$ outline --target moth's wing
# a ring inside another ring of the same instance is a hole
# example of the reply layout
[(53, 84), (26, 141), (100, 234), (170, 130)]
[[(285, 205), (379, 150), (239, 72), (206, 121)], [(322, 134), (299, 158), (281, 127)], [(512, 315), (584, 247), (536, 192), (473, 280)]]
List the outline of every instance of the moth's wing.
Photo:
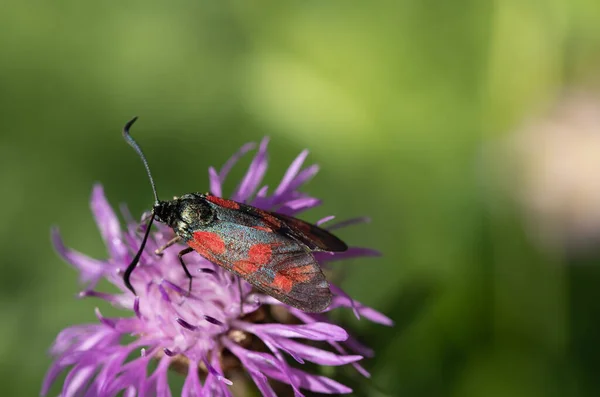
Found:
[(249, 205), (210, 195), (206, 195), (206, 199), (214, 205), (218, 206), (220, 210), (225, 213), (230, 213), (233, 211), (238, 211), (256, 218), (250, 222), (258, 226), (262, 226), (300, 242), (312, 250), (321, 251), (342, 252), (348, 249), (347, 245), (337, 237), (331, 233), (317, 226), (296, 218), (281, 214), (260, 209)]
[(298, 240), (313, 250), (336, 252), (342, 252), (347, 250), (348, 246), (340, 239), (331, 233), (315, 225), (293, 217), (273, 212), (268, 213), (276, 218), (283, 225), (280, 229), (283, 233)]
[(217, 220), (207, 227), (193, 233), (187, 244), (208, 260), (238, 275), (263, 292), (291, 306), (307, 312), (320, 312), (326, 309), (331, 302), (331, 293), (325, 277), (313, 256), (304, 246), (293, 239), (261, 227), (245, 225), (240, 223)]

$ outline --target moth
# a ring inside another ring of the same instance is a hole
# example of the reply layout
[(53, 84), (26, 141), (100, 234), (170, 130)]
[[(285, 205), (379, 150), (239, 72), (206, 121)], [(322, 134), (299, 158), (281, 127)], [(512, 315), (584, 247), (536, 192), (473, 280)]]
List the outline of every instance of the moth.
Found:
[(311, 252), (317, 251), (344, 252), (348, 247), (344, 242), (329, 232), (305, 221), (279, 213), (267, 211), (242, 203), (226, 199), (206, 193), (190, 193), (168, 201), (159, 200), (148, 163), (140, 147), (128, 132), (138, 117), (134, 117), (123, 128), (123, 136), (128, 143), (140, 156), (149, 178), (155, 200), (140, 248), (122, 276), (126, 287), (136, 294), (131, 282), (131, 276), (140, 258), (146, 244), (153, 221), (164, 223), (173, 229), (175, 237), (156, 251), (159, 253), (177, 243), (185, 243), (188, 247), (179, 252), (178, 258), (189, 281), (188, 293), (192, 287), (192, 276), (184, 261), (184, 256), (195, 251), (207, 260), (239, 276), (261, 291), (288, 305), (306, 312), (321, 312), (331, 304), (331, 294), (328, 282)]

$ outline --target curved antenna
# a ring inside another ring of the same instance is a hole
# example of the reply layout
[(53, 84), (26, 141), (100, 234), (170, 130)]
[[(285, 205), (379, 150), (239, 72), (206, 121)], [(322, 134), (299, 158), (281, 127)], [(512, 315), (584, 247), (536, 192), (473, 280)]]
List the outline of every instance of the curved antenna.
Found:
[(151, 185), (155, 199), (155, 203), (158, 204), (159, 201), (154, 181), (152, 177), (148, 163), (140, 147), (134, 139), (130, 136), (129, 130), (133, 124), (134, 124), (138, 117), (137, 116), (127, 122), (123, 129), (123, 136), (129, 145), (137, 152), (141, 159), (144, 165), (151, 184)]
[[(129, 130), (138, 118), (135, 117), (128, 122), (127, 122), (123, 129), (123, 136), (128, 144), (138, 153), (144, 165), (149, 178), (155, 199), (155, 206), (159, 203), (158, 197), (154, 181), (152, 177), (148, 163), (140, 147), (134, 139), (129, 135)], [(153, 209), (151, 217), (147, 225), (145, 233), (140, 247), (132, 261), (124, 272), (123, 279), (126, 286), (134, 295), (137, 295), (130, 281), (131, 274), (139, 261), (148, 239), (152, 224), (155, 217), (155, 212)]]
[(152, 211), (152, 214), (147, 226), (140, 248), (132, 261), (128, 266), (124, 273), (123, 278), (125, 284), (128, 289), (135, 295), (137, 295), (130, 281), (131, 274), (139, 261), (147, 241), (155, 215), (155, 211)]

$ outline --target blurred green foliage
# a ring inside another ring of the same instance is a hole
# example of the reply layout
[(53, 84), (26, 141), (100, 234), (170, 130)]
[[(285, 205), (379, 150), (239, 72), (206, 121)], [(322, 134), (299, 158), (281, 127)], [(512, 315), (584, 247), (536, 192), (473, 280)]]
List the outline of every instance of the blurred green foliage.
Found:
[[(59, 225), (68, 245), (98, 258), (106, 255), (87, 204), (93, 183), (100, 180), (114, 206), (124, 202), (138, 215), (151, 204), (152, 194), (139, 159), (121, 139), (120, 128), (133, 115), (141, 116), (135, 133), (145, 150), (163, 197), (208, 189), (207, 166), (220, 166), (241, 144), (271, 135), (269, 185), (276, 183), (293, 157), (303, 148), (311, 149), (310, 159), (323, 167), (308, 189), (324, 201), (324, 206), (305, 215), (309, 221), (326, 214), (348, 217), (370, 215), (374, 221), (340, 233), (349, 243), (381, 249), (385, 257), (350, 261), (335, 265), (346, 277), (342, 285), (358, 299), (390, 315), (398, 324), (392, 329), (344, 318), (378, 354), (367, 362), (373, 380), (358, 380), (350, 368), (338, 374), (363, 394), (377, 396), (599, 396), (600, 332), (600, 268), (596, 260), (588, 266), (567, 267), (564, 257), (541, 252), (523, 230), (523, 220), (499, 193), (481, 188), (481, 145), (506, 133), (525, 117), (553, 101), (566, 85), (596, 85), (600, 60), (600, 2), (589, 0), (516, 1), (343, 1), (262, 2), (156, 1), (98, 2), (25, 0), (4, 2), (0, 14), (0, 156), (2, 277), (0, 283), (0, 383), (6, 396), (35, 396), (51, 360), (46, 352), (57, 333), (67, 325), (95, 320), (92, 308), (101, 302), (75, 299), (78, 275), (58, 258), (49, 242), (50, 225)], [(231, 180), (239, 176), (247, 162), (238, 167)]]

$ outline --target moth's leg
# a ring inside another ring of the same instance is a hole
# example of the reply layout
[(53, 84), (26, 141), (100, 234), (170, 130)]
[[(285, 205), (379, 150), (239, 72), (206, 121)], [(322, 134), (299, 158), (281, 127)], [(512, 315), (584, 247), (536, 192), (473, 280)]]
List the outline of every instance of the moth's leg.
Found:
[(186, 274), (186, 275), (189, 279), (188, 296), (191, 294), (192, 282), (192, 276), (188, 269), (183, 260), (183, 256), (189, 253), (194, 251), (193, 248), (189, 247), (185, 249), (184, 249), (178, 253), (178, 257), (181, 264)]
[(239, 276), (237, 276), (237, 281), (239, 294), (240, 302), (240, 318), (243, 314), (243, 302), (244, 300), (242, 294), (241, 280)]
[(181, 240), (181, 236), (177, 236), (175, 237), (167, 242), (167, 243), (155, 250), (155, 254), (158, 255), (162, 255), (162, 252), (167, 248), (173, 245)]

